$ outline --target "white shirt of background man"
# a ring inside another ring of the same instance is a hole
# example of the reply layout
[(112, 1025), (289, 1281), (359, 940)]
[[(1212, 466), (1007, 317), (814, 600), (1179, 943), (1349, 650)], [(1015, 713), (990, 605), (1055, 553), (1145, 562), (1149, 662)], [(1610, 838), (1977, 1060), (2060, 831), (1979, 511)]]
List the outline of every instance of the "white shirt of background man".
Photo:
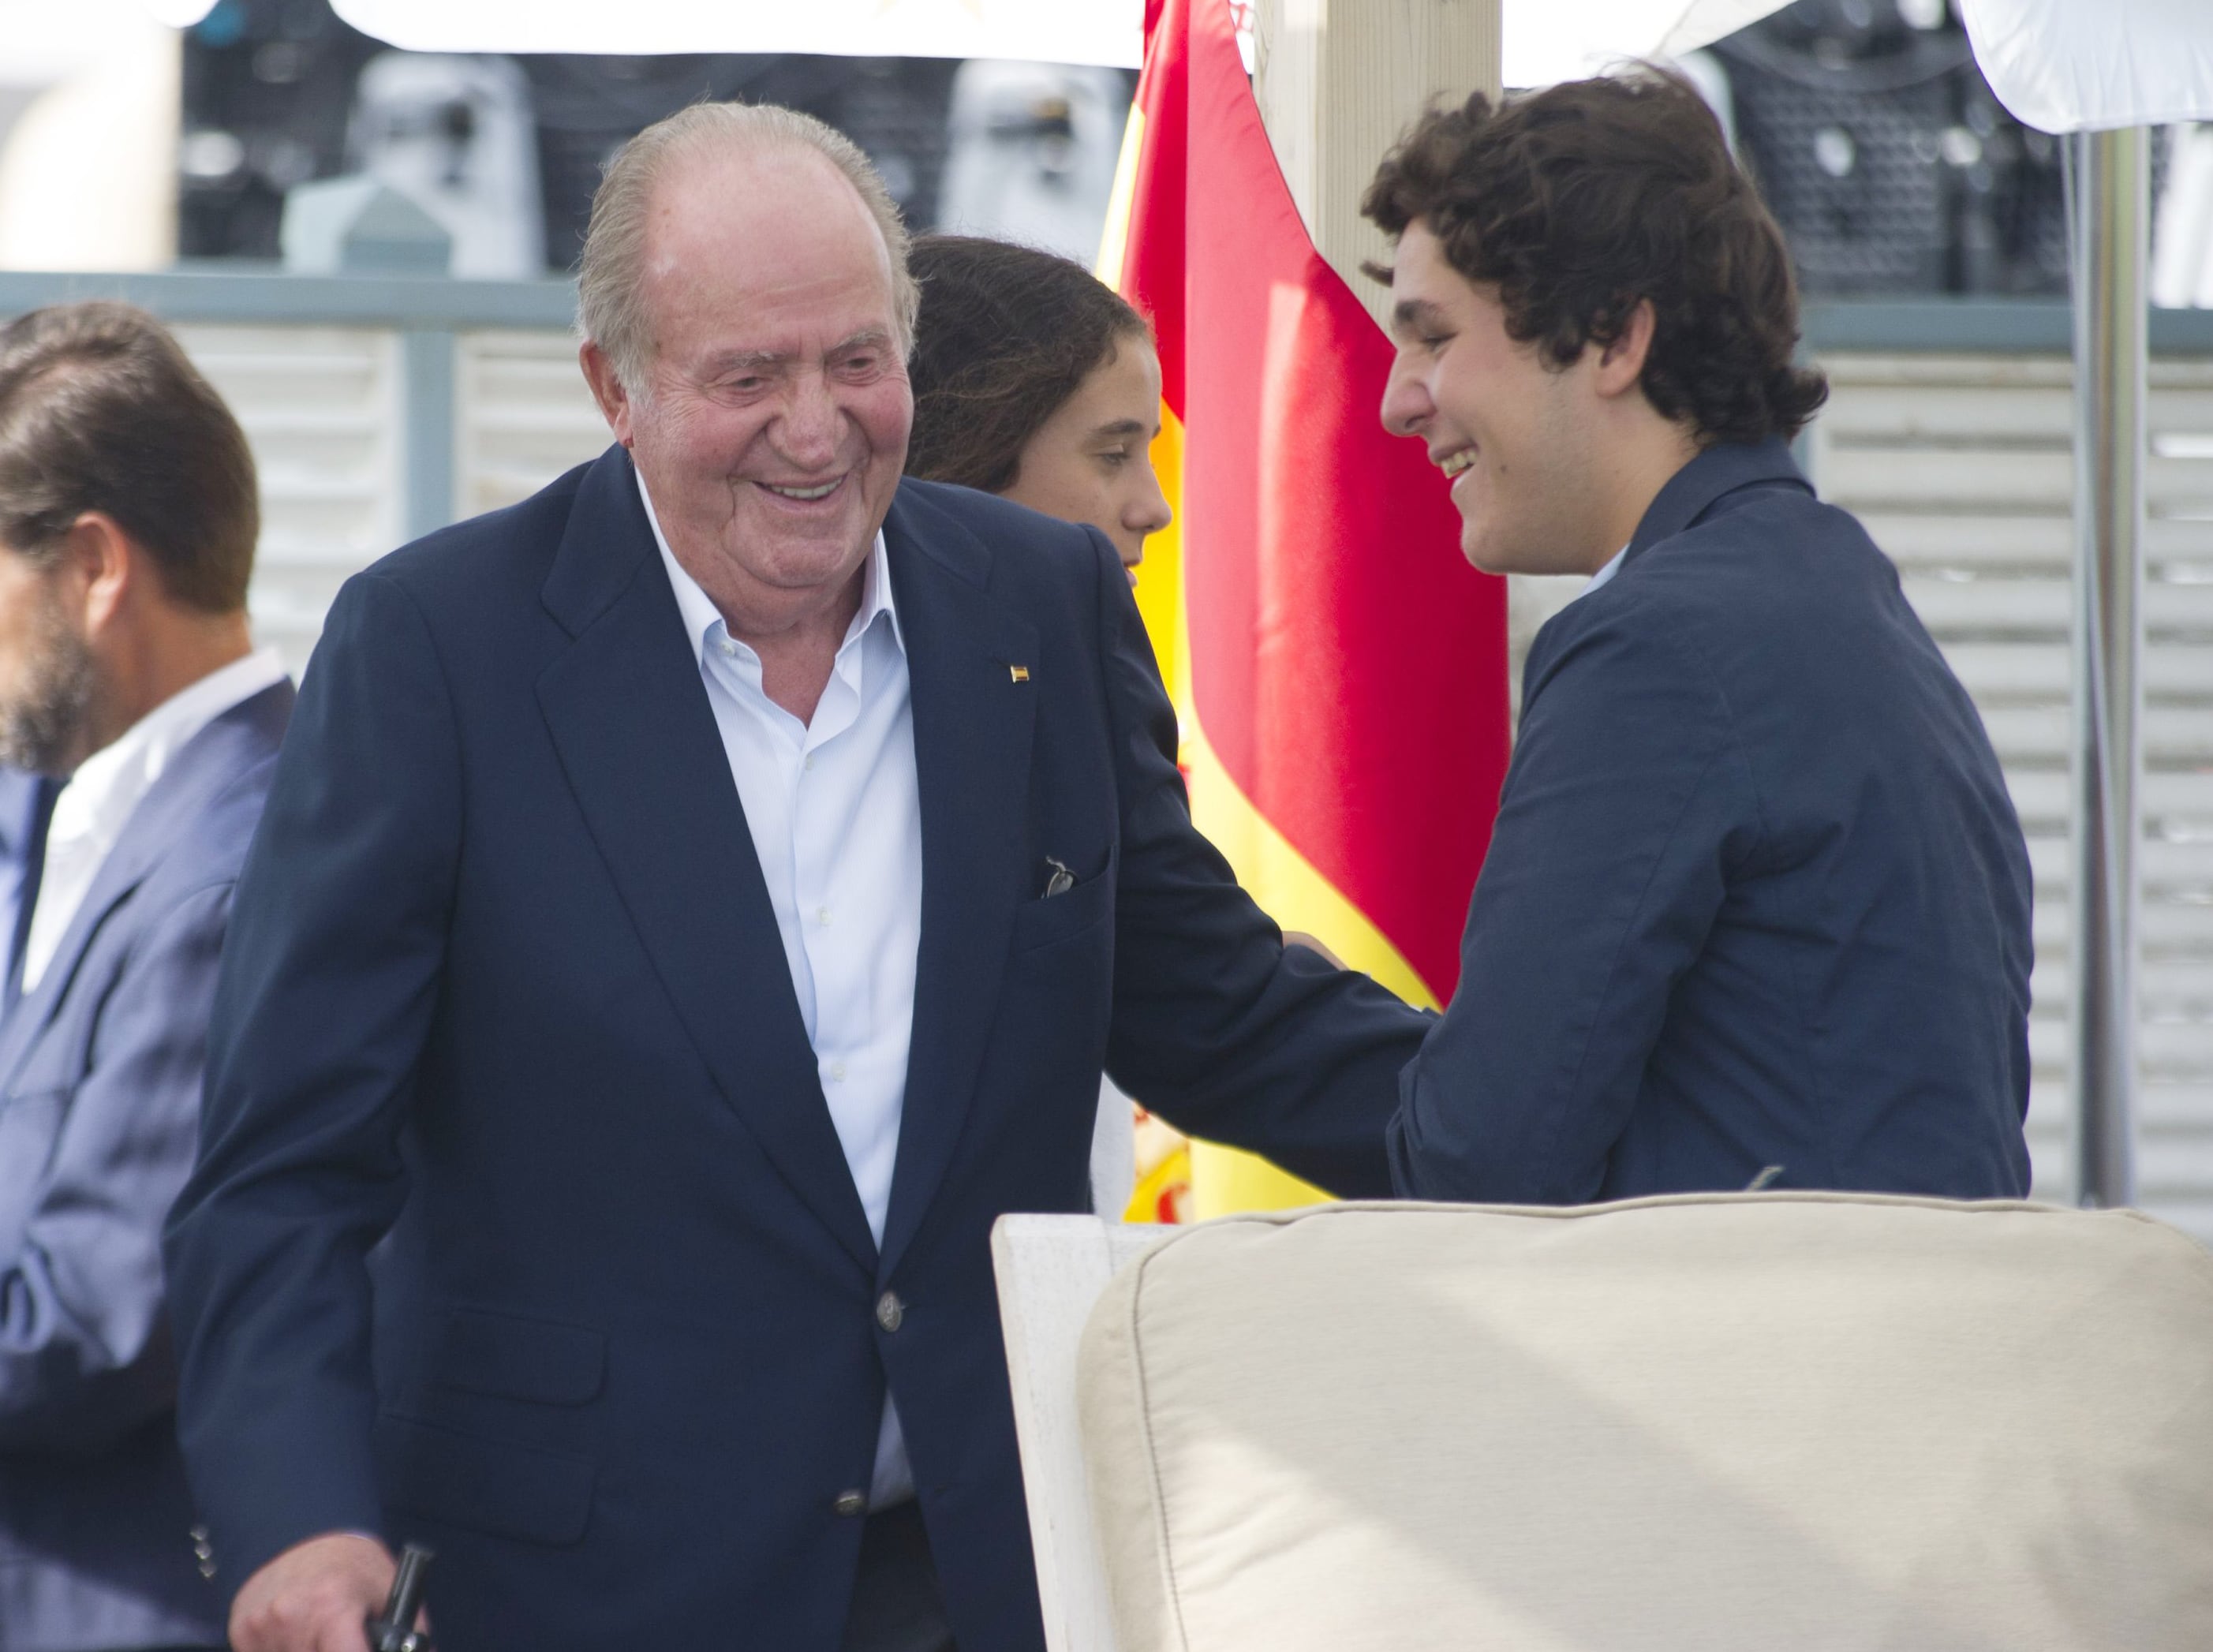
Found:
[(21, 990), (27, 997), (40, 983), (101, 867), (137, 806), (181, 749), (211, 722), (286, 678), (282, 659), (275, 649), (265, 647), (219, 668), (163, 701), (113, 742), (84, 760), (57, 797), (49, 827), (39, 893), (25, 947)]
[[(674, 558), (641, 477), (638, 489), (704, 683), (773, 910), (803, 1024), (816, 1057), (822, 1090), (872, 1234), (881, 1247), (887, 1216), (906, 1081), (921, 924), (922, 842), (908, 665), (893, 597), (885, 540), (879, 532), (864, 569), (863, 595), (811, 723), (803, 723), (765, 694), (759, 655), (730, 634), (716, 605)], [(887, 1394), (870, 1496), (871, 1507), (881, 1508), (911, 1495), (912, 1482), (896, 1414)]]

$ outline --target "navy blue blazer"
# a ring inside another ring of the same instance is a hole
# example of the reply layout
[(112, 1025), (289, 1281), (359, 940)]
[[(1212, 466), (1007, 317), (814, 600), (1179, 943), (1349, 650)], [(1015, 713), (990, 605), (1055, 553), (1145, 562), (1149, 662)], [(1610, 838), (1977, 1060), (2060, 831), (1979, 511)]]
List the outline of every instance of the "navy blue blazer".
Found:
[(1998, 764), (1974, 707), (1904, 597), (1895, 570), (1851, 515), (1820, 503), (1780, 442), (1714, 448), (1689, 463), (1656, 496), (1613, 581), (1575, 601), (1541, 630), (1526, 662), (1523, 720), (1488, 856), (1472, 902), (1456, 997), (1408, 1071), (1389, 1138), (1398, 1188), (1410, 1197), (1564, 1204), (1744, 1186), (1772, 1166), (1774, 1186), (1981, 1198), (2025, 1193), (2032, 885), (2025, 844)]
[[(987, 1234), (1002, 1211), (1083, 1211), (1100, 1067), (1187, 1129), (1253, 1147), (1345, 1193), (1388, 1192), (1382, 1132), (1425, 1021), (1377, 986), (1290, 949), (1192, 826), (1174, 758), (1174, 722), (1121, 570), (1103, 537), (966, 490), (904, 483), (885, 529), (911, 679), (924, 864), (920, 954), (908, 1084), (883, 1248), (874, 1243), (826, 1106), (737, 791), (625, 454), (619, 448), (515, 508), (439, 533), (348, 582), (330, 615), (242, 885), (217, 1004), (203, 1157), (174, 1217), (168, 1255), (184, 1367), (181, 1434), (226, 1585), (310, 1534), (359, 1528), (435, 1545), (429, 1602), (445, 1652), (754, 1646), (834, 1652), (845, 1619), (863, 1527), (840, 1501), (869, 1484), (886, 1384), (895, 1396), (954, 1631), (978, 1652), (1042, 1646)], [(1045, 899), (1051, 856), (1082, 880)]]
[(39, 984), (0, 1023), (0, 1644), (11, 1652), (59, 1652), (223, 1642), (223, 1606), (194, 1558), (192, 1508), (174, 1431), (175, 1369), (164, 1309), (160, 1250), (162, 1223), (192, 1162), (210, 1007), (235, 882), (267, 790), (294, 694), (278, 684), (216, 719), (184, 745), (132, 812)]

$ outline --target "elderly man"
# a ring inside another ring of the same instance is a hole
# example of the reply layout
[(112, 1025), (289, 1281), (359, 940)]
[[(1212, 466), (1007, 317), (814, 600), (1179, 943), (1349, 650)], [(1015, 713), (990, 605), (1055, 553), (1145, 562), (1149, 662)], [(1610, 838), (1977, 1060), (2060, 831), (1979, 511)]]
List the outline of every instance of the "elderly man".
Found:
[(245, 607), (259, 520), (253, 465), (239, 424), (153, 318), (119, 303), (87, 303), (36, 311), (0, 329), (0, 761), (65, 780), (24, 903), (19, 997), (0, 1019), (0, 1644), (11, 1652), (88, 1652), (222, 1644), (223, 1606), (193, 1552), (193, 1515), (174, 1430), (175, 1369), (165, 1313), (160, 1244), (163, 1220), (192, 1162), (211, 1000), (235, 882), (266, 793), (293, 696), (276, 655), (252, 649)]
[(202, 1161), (174, 1219), (169, 1252), (186, 1369), (183, 1434), (243, 1652), (345, 1652), (393, 1576), (387, 1543), (433, 1545), (429, 1607), (443, 1649), (1021, 1649), (1042, 1643), (987, 1246), (999, 1212), (1082, 1210), (1101, 1064), (1187, 1129), (1247, 1143), (1345, 1193), (1388, 1191), (1381, 1131), (1424, 1021), (1369, 983), (1284, 945), (1192, 826), (1173, 759), (1174, 723), (1115, 554), (1103, 537), (963, 490), (899, 481), (911, 410), (904, 364), (913, 298), (896, 210), (855, 148), (789, 111), (707, 105), (644, 132), (613, 164), (596, 202), (581, 277), (582, 362), (619, 445), (521, 505), (431, 537), (351, 582), (331, 615), (244, 885), (220, 1000)]

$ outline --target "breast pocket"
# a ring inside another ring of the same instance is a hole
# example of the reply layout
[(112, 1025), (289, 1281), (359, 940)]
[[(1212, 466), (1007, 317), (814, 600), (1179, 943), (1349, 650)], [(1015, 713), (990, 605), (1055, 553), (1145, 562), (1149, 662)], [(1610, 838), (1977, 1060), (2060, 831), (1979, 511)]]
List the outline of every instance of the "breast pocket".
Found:
[(1010, 948), (1018, 954), (1033, 951), (1086, 933), (1100, 924), (1110, 913), (1113, 901), (1118, 847), (1110, 845), (1100, 870), (1058, 895), (1040, 895), (1026, 902), (1017, 911)]

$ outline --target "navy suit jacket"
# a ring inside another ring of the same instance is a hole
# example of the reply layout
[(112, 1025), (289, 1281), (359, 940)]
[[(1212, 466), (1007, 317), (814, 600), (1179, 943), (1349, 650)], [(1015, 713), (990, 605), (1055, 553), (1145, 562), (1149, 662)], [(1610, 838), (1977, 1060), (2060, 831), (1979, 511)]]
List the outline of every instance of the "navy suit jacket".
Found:
[(0, 1023), (0, 1644), (11, 1652), (59, 1652), (223, 1642), (223, 1605), (194, 1558), (192, 1508), (174, 1433), (175, 1368), (164, 1308), (160, 1250), (162, 1223), (193, 1161), (210, 1011), (235, 885), (263, 805), (294, 695), (279, 684), (212, 721), (179, 751), (129, 817), (39, 984)]
[(1903, 595), (1895, 570), (1849, 514), (1819, 503), (1780, 442), (1711, 448), (1687, 465), (1656, 496), (1613, 581), (1571, 604), (1542, 629), (1526, 662), (1523, 722), (1468, 920), (1456, 997), (1407, 1071), (1390, 1139), (1399, 1189), (1411, 1197), (1563, 1204), (1745, 1186), (1771, 1166), (1777, 1186), (1981, 1198), (2024, 1194), (2032, 886), (2023, 836), (1978, 714)]
[[(895, 1395), (950, 1614), (961, 1644), (991, 1652), (1042, 1644), (987, 1234), (1002, 1211), (1083, 1211), (1100, 1067), (1190, 1130), (1252, 1146), (1347, 1194), (1388, 1192), (1382, 1133), (1425, 1021), (1374, 984), (1283, 945), (1189, 820), (1168, 706), (1124, 576), (1104, 538), (966, 490), (904, 483), (885, 529), (910, 671), (924, 859), (921, 944), (909, 1075), (885, 1242), (875, 1245), (823, 1098), (740, 798), (625, 455), (619, 448), (515, 508), (436, 533), (350, 582), (331, 612), (243, 884), (217, 1005), (203, 1158), (173, 1220), (169, 1255), (184, 1364), (183, 1442), (228, 1586), (312, 1533), (363, 1528), (436, 1546), (429, 1603), (445, 1652), (747, 1645), (834, 1652), (845, 1619), (863, 1525), (838, 1505), (869, 1480), (886, 1384)], [(1051, 856), (1082, 881), (1046, 899)], [(905, 1304), (893, 1330), (876, 1317), (886, 1291)]]

